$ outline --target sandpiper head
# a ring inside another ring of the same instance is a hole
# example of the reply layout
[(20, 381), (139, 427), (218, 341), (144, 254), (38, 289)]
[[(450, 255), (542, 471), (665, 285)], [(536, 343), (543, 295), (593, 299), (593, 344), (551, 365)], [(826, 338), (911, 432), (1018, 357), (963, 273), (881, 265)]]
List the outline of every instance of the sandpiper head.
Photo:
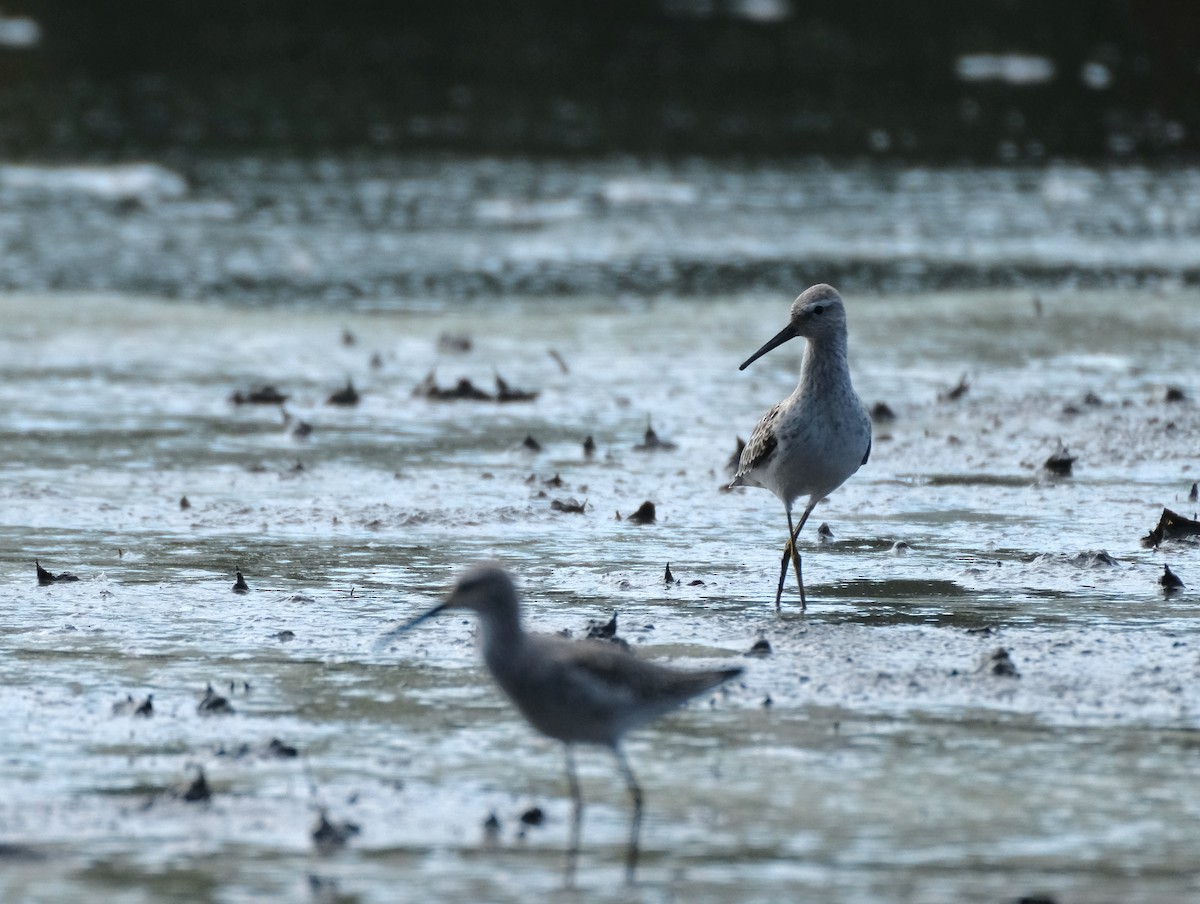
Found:
[(802, 336), (812, 340), (844, 336), (846, 331), (846, 318), (844, 304), (840, 295), (833, 287), (826, 284), (818, 284), (807, 289), (793, 301), (789, 324), (745, 361), (738, 369), (744, 369), (755, 360), (773, 349), (798, 336)]
[(429, 619), (449, 609), (467, 609), (478, 613), (487, 625), (519, 625), (519, 606), (514, 585), (508, 573), (497, 565), (485, 564), (473, 567), (460, 578), (445, 601), (401, 625), (386, 632), (375, 643), (376, 648), (383, 648), (395, 638)]
[(491, 563), (474, 566), (460, 577), (447, 599), (438, 609), (442, 610), (458, 608), (471, 610), (483, 616), (508, 613), (517, 609), (516, 591), (512, 579), (504, 569)]
[(845, 328), (846, 318), (844, 303), (839, 293), (832, 286), (825, 284), (817, 284), (807, 289), (795, 299), (791, 308), (790, 325), (794, 326), (798, 335), (813, 337), (835, 333)]

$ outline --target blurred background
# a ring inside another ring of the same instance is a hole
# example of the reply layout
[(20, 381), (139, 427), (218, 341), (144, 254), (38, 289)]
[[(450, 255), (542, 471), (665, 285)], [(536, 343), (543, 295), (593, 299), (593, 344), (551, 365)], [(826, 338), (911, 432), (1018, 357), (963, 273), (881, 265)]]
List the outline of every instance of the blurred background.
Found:
[(201, 150), (310, 153), (332, 149), (549, 154), (677, 154), (869, 156), (888, 159), (990, 162), (1042, 161), (1051, 158), (1170, 160), (1197, 151), (1200, 104), (1200, 11), (1192, 4), (1131, 0), (1047, 4), (1021, 0), (982, 0), (970, 4), (757, 0), (617, 0), (613, 2), (469, 2), (341, 3), (330, 0), (220, 0), (174, 3), (127, 0), (114, 4), (19, 2), (4, 7), (0, 124), (5, 157), (110, 159)]
[[(21, 217), (0, 222), (0, 287), (355, 303), (401, 298), (568, 294), (690, 295), (753, 289), (790, 293), (820, 277), (852, 291), (1197, 282), (1200, 191), (1188, 164), (1200, 146), (1200, 10), (1187, 4), (1126, 0), (1047, 5), (1019, 0), (921, 4), (771, 0), (650, 0), (603, 3), (336, 3), (329, 0), (181, 3), (130, 0), (117, 4), (26, 2), (4, 6), (0, 39), (0, 204)], [(514, 249), (498, 232), (540, 231), (547, 247)], [(347, 238), (385, 232), (406, 247)], [(631, 238), (619, 249), (611, 240), (619, 223)], [(80, 164), (152, 164), (100, 171)]]

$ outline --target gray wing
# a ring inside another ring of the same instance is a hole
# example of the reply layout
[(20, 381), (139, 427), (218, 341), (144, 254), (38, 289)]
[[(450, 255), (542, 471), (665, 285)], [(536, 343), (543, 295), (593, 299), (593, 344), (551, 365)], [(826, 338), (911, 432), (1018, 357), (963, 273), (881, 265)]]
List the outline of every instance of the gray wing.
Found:
[(707, 670), (684, 670), (670, 667), (642, 659), (635, 653), (608, 642), (592, 640), (581, 640), (564, 649), (561, 658), (575, 669), (604, 686), (607, 693), (615, 693), (624, 689), (643, 700), (660, 699), (673, 701), (674, 705), (707, 690), (740, 673), (742, 668)]
[(586, 640), (575, 642), (540, 635), (530, 638), (538, 648), (537, 666), (500, 682), (527, 719), (544, 734), (568, 742), (614, 744), (625, 731), (650, 721), (737, 674), (740, 669), (691, 672), (672, 669), (646, 661), (606, 641)]
[(742, 485), (742, 478), (751, 472), (763, 466), (774, 452), (778, 442), (775, 426), (780, 414), (782, 403), (769, 410), (755, 427), (742, 453), (738, 470), (730, 486)]
[[(567, 657), (581, 690), (588, 688), (580, 697), (589, 699), (595, 692), (600, 698), (588, 701), (594, 706), (612, 705), (619, 711), (615, 718), (627, 729), (648, 722), (741, 673), (741, 668), (691, 671), (672, 668), (645, 660), (610, 643), (594, 641), (577, 642)], [(586, 706), (585, 699), (580, 699), (579, 703)]]

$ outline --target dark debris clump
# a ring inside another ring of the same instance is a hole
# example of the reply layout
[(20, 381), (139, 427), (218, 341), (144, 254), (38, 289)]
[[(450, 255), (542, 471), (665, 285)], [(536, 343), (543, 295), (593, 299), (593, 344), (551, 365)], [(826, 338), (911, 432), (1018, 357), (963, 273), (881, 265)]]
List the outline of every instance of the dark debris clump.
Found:
[(265, 384), (248, 390), (244, 393), (240, 390), (233, 393), (230, 397), (230, 402), (236, 405), (250, 404), (259, 405), (281, 405), (287, 400), (288, 396), (282, 393), (275, 387), (269, 384)]
[(311, 836), (317, 848), (325, 853), (344, 846), (350, 838), (360, 833), (360, 828), (357, 824), (350, 822), (334, 822), (328, 819), (327, 815), (322, 809), (317, 823), (312, 831)]
[(1155, 548), (1161, 545), (1164, 541), (1171, 540), (1189, 539), (1200, 536), (1200, 521), (1189, 519), (1164, 507), (1157, 525), (1140, 541), (1145, 548)]
[(63, 572), (56, 575), (43, 568), (35, 558), (35, 566), (39, 587), (61, 582), (74, 582), (80, 580), (77, 576), (68, 572)]

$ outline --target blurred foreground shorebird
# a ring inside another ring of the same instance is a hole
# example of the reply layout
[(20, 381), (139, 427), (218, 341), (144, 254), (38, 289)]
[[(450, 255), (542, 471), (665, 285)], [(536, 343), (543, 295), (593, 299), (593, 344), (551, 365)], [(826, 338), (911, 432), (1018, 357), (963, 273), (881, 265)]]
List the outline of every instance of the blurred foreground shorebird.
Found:
[[(759, 421), (741, 455), (739, 467), (730, 486), (755, 486), (770, 490), (784, 503), (787, 512), (789, 539), (783, 552), (775, 605), (778, 610), (790, 560), (794, 567), (803, 609), (807, 604), (796, 540), (815, 506), (854, 474), (868, 460), (871, 448), (871, 418), (852, 386), (847, 359), (847, 324), (844, 304), (836, 289), (821, 283), (805, 290), (793, 303), (788, 325), (739, 366), (741, 371), (764, 354), (800, 335), (808, 340), (797, 387), (789, 397), (774, 407)], [(795, 500), (808, 495), (808, 502), (797, 524), (793, 527), (792, 511)]]
[(573, 758), (573, 744), (601, 745), (613, 751), (633, 802), (627, 866), (630, 877), (636, 864), (643, 801), (642, 792), (619, 743), (625, 733), (650, 722), (741, 673), (741, 668), (695, 671), (676, 670), (645, 661), (612, 643), (594, 640), (571, 641), (558, 635), (527, 634), (521, 625), (519, 601), (512, 580), (505, 571), (494, 565), (479, 565), (464, 574), (444, 603), (380, 637), (377, 647), (447, 609), (467, 609), (475, 612), (481, 620), (484, 660), (495, 681), (522, 714), (540, 733), (565, 743), (566, 770), (573, 806), (569, 858), (577, 854), (583, 803)]

